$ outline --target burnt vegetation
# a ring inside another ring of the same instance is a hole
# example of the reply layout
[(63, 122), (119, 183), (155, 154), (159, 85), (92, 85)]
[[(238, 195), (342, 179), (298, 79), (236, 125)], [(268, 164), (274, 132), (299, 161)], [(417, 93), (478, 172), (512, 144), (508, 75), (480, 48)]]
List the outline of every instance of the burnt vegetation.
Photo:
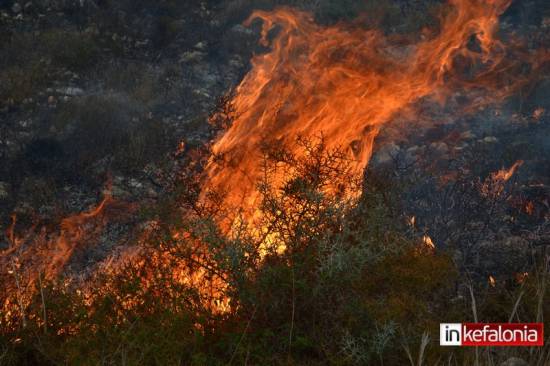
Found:
[[(422, 240), (422, 231), (408, 222), (402, 203), (399, 179), (369, 171), (361, 189), (363, 193), (359, 200), (344, 200), (338, 195), (327, 194), (322, 188), (341, 180), (343, 190), (353, 189), (345, 158), (337, 151), (326, 151), (321, 141), (303, 143), (307, 158), (299, 159), (279, 149), (265, 152), (265, 178), (258, 183), (262, 193), (261, 220), (255, 223), (240, 222), (244, 228), (228, 239), (214, 222), (227, 211), (217, 206), (214, 194), (208, 205), (197, 205), (198, 192), (193, 192), (194, 169), (179, 178), (172, 195), (156, 212), (158, 225), (149, 230), (142, 247), (113, 270), (95, 275), (85, 289), (66, 282), (40, 283), (30, 303), (20, 313), (15, 297), (12, 308), (13, 315), (2, 334), (5, 343), (2, 362), (6, 364), (227, 364), (372, 364), (407, 364), (409, 352), (426, 364), (434, 364), (443, 359), (469, 364), (475, 362), (474, 353), (448, 352), (434, 345), (422, 345), (425, 334), (437, 334), (440, 320), (460, 321), (474, 317), (487, 321), (543, 319), (548, 310), (544, 295), (547, 280), (544, 248), (532, 247), (532, 262), (521, 267), (530, 274), (518, 280), (508, 271), (510, 279), (492, 287), (472, 261), (454, 258), (450, 248), (432, 248)], [(461, 215), (472, 210), (472, 202), (477, 202), (476, 219), (466, 216), (448, 231), (467, 233), (472, 236), (490, 235), (490, 231), (469, 232), (461, 226), (494, 215), (499, 202), (492, 196), (473, 199), (469, 194), (470, 184), (459, 181), (455, 185), (442, 188), (438, 194), (465, 199), (469, 206), (456, 208)], [(434, 237), (439, 238), (466, 258), (480, 243), (462, 236), (451, 241), (433, 231)], [(282, 190), (273, 190), (269, 182), (269, 170), (275, 166), (292, 171)], [(543, 348), (520, 355), (537, 364), (548, 356)], [(483, 350), (481, 356), (493, 362), (505, 359), (508, 353)], [(436, 211), (431, 228), (452, 224)], [(181, 281), (181, 275), (191, 276), (199, 272), (200, 290), (191, 282)], [(493, 193), (506, 191), (505, 182), (494, 182)], [(255, 225), (262, 235), (257, 237), (250, 228)], [(268, 236), (276, 239), (266, 243)], [(283, 244), (287, 250), (277, 250)]]
[[(438, 347), (440, 322), (544, 322), (548, 330), (550, 307), (547, 294), (550, 233), (549, 85), (546, 75), (497, 106), (471, 117), (458, 117), (459, 123), (417, 128), (407, 141), (382, 134), (368, 169), (359, 177), (352, 173), (346, 148), (327, 149), (322, 132), (316, 139), (296, 138), (299, 154), (272, 143), (262, 146), (262, 175), (255, 183), (261, 201), (252, 220), (238, 207), (224, 206), (225, 190), (204, 192), (205, 166), (234, 164), (229, 153), (213, 157), (210, 144), (236, 120), (232, 94), (216, 99), (235, 86), (249, 68), (248, 59), (266, 49), (256, 46), (258, 26), (246, 29), (240, 25), (253, 10), (289, 6), (312, 12), (320, 25), (350, 22), (396, 37), (438, 27), (437, 15), (447, 10), (440, 1), (271, 0), (197, 1), (35, 1), (16, 12), (13, 1), (0, 2), (6, 21), (0, 28), (0, 223), (0, 365), (547, 365), (550, 361), (550, 348), (453, 349)], [(502, 18), (534, 47), (547, 47), (548, 3), (538, 1), (514, 2)], [(53, 277), (35, 256), (58, 252), (57, 242), (70, 235), (79, 236), (61, 271)], [(30, 248), (41, 240), (48, 252)], [(67, 217), (78, 223), (76, 229), (67, 226)], [(276, 182), (280, 171), (285, 171), (284, 182)]]

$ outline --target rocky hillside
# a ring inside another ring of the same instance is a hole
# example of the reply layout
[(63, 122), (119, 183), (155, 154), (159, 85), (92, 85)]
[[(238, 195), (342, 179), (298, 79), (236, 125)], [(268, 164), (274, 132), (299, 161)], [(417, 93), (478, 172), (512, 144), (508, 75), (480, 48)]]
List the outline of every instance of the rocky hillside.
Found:
[[(218, 219), (232, 209), (223, 206), (223, 192), (204, 192), (203, 169), (207, 160), (224, 162), (223, 156), (211, 155), (210, 147), (235, 119), (230, 101), (236, 87), (251, 68), (252, 57), (270, 51), (261, 41), (261, 23), (243, 24), (253, 10), (289, 6), (310, 12), (320, 26), (340, 24), (343, 35), (355, 27), (380, 30), (396, 46), (381, 50), (397, 57), (411, 51), (403, 40), (422, 40), (441, 29), (437, 17), (450, 9), (440, 0), (0, 0), (0, 364), (220, 364), (349, 365), (378, 363), (401, 365), (412, 359), (408, 342), (420, 346), (420, 366), (428, 332), (436, 332), (440, 321), (462, 321), (474, 315), (485, 321), (537, 320), (550, 311), (545, 295), (550, 237), (550, 66), (546, 59), (550, 42), (550, 2), (546, 0), (516, 0), (500, 18), (500, 37), (508, 44), (520, 44), (525, 55), (540, 55), (540, 73), (533, 75), (533, 63), (524, 62), (513, 76), (526, 81), (504, 100), (490, 104), (476, 103), (476, 87), (455, 91), (444, 104), (427, 97), (415, 101), (415, 114), (395, 113), (376, 138), (373, 154), (360, 183), (349, 177), (344, 156), (302, 141), (309, 154), (301, 155), (276, 149), (265, 161), (287, 170), (283, 187), (274, 186), (267, 174), (259, 186), (261, 221), (227, 236)], [(522, 352), (482, 351), (488, 365), (525, 365), (520, 357), (541, 366), (550, 356), (546, 349)], [(478, 353), (456, 353), (431, 346), (426, 363), (459, 360), (478, 364)], [(332, 184), (344, 190), (336, 200), (322, 189)], [(481, 46), (474, 36), (465, 49), (479, 56)], [(466, 82), (477, 66), (466, 63), (460, 75)], [(266, 37), (277, 38), (277, 26)]]
[[(216, 128), (208, 124), (208, 118), (220, 104), (220, 99), (236, 86), (248, 68), (251, 54), (263, 51), (257, 46), (258, 28), (244, 28), (241, 23), (253, 9), (292, 5), (314, 11), (319, 22), (329, 23), (352, 18), (362, 12), (375, 9), (377, 13), (363, 19), (364, 26), (379, 26), (389, 33), (409, 32), (435, 22), (435, 18), (424, 13), (434, 2), (396, 1), (383, 6), (375, 2), (297, 1), (180, 1), (36, 0), (27, 2), (5, 1), (0, 2), (0, 158), (0, 227), (3, 233), (11, 223), (13, 212), (17, 215), (17, 228), (25, 229), (33, 224), (59, 221), (63, 218), (96, 205), (107, 187), (118, 200), (156, 203), (171, 184), (167, 179), (178, 163), (173, 154), (187, 152), (215, 138)], [(486, 160), (474, 170), (482, 176), (522, 159), (525, 163), (519, 173), (527, 194), (547, 196), (549, 163), (548, 120), (550, 85), (542, 80), (501, 110), (489, 110), (483, 115), (470, 116), (467, 120), (442, 122), (421, 133), (411, 133), (409, 140), (378, 144), (382, 152), (373, 160), (383, 165), (398, 155), (408, 161), (429, 156), (438, 161), (435, 175), (443, 175), (453, 158), (483, 151)], [(504, 17), (504, 26), (526, 35), (532, 48), (540, 46), (550, 26), (547, 3), (543, 1), (515, 2)], [(546, 201), (537, 197), (537, 212), (540, 217), (547, 215)]]

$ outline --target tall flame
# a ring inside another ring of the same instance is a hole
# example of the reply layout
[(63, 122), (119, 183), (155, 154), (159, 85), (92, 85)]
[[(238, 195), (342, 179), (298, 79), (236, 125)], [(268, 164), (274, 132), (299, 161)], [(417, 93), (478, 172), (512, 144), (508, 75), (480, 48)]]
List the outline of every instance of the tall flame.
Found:
[[(322, 135), (327, 149), (345, 149), (350, 159), (354, 173), (361, 174), (372, 154), (374, 141), (381, 128), (399, 114), (414, 113), (413, 103), (427, 97), (442, 103), (454, 92), (465, 89), (475, 91), (476, 101), (470, 104), (474, 107), (497, 101), (511, 94), (521, 80), (518, 73), (513, 72), (520, 63), (508, 54), (505, 45), (496, 38), (499, 17), (510, 4), (510, 0), (452, 0), (453, 10), (442, 19), (440, 30), (436, 36), (415, 43), (385, 36), (379, 31), (344, 25), (325, 27), (317, 25), (309, 14), (285, 8), (270, 12), (256, 11), (245, 24), (249, 25), (256, 19), (263, 20), (261, 44), (272, 47), (268, 53), (257, 55), (252, 59), (252, 68), (237, 89), (233, 102), (236, 117), (233, 124), (213, 146), (214, 156), (207, 165), (205, 187), (202, 200), (212, 191), (225, 191), (223, 206), (242, 209), (244, 217), (250, 219), (257, 214), (259, 194), (255, 186), (262, 171), (262, 150), (264, 146), (283, 146), (298, 157), (302, 154), (296, 138), (315, 139)], [(282, 185), (285, 172), (280, 172), (274, 179), (274, 185)], [(225, 164), (219, 165), (219, 156), (224, 158)]]

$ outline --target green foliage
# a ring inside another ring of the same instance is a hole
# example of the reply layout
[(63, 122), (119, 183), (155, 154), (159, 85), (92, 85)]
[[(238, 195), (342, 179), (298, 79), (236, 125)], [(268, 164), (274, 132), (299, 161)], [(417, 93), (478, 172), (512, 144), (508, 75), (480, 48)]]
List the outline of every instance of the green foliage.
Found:
[[(354, 189), (344, 154), (337, 151), (326, 151), (323, 145), (302, 141), (305, 152), (301, 158), (280, 150), (266, 150), (264, 179), (258, 184), (262, 199), (260, 220), (252, 222), (241, 221), (242, 230), (231, 236), (223, 235), (216, 224), (220, 210), (215, 200), (209, 205), (197, 205), (195, 190), (201, 190), (195, 176), (189, 177), (179, 193), (178, 204), (167, 202), (169, 209), (156, 211), (166, 221), (148, 238), (146, 246), (117, 272), (99, 274), (84, 292), (71, 285), (51, 284), (39, 291), (26, 311), (27, 326), (5, 329), (0, 333), (6, 343), (4, 359), (7, 365), (32, 364), (216, 365), (221, 364), (315, 365), (346, 365), (369, 364), (402, 365), (408, 362), (402, 344), (419, 344), (425, 331), (436, 339), (440, 321), (470, 321), (472, 305), (469, 298), (457, 297), (455, 286), (460, 279), (449, 257), (422, 245), (419, 240), (409, 236), (391, 193), (393, 184), (380, 178), (366, 180), (361, 199), (349, 199)], [(547, 278), (534, 276), (520, 285), (511, 283), (505, 288), (488, 289), (486, 285), (477, 285), (473, 291), (479, 299), (476, 311), (480, 320), (504, 321), (519, 293), (524, 299), (513, 316), (523, 320), (533, 320), (549, 309), (540, 301)], [(178, 281), (174, 273), (193, 273), (202, 272), (201, 282), (207, 290), (213, 278), (224, 279), (220, 292), (200, 290)], [(451, 356), (451, 352), (432, 345), (425, 350), (428, 365)], [(282, 187), (274, 187), (270, 178), (277, 168), (289, 172)], [(215, 311), (212, 302), (220, 298), (230, 298), (231, 308), (224, 312)], [(455, 358), (471, 365), (473, 355), (462, 350), (452, 354)], [(341, 187), (341, 191), (326, 191), (328, 186)], [(182, 218), (178, 206), (188, 214)], [(174, 231), (187, 233), (176, 237)], [(269, 234), (259, 238), (257, 232)]]

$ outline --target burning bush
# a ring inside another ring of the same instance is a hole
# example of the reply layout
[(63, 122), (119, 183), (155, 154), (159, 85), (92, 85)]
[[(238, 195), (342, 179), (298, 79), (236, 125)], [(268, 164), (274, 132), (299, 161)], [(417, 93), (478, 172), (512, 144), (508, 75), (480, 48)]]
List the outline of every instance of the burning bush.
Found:
[[(351, 189), (346, 161), (338, 151), (326, 151), (323, 145), (302, 141), (307, 157), (300, 159), (282, 150), (266, 151), (264, 180), (259, 183), (263, 203), (255, 221), (237, 223), (244, 229), (227, 238), (212, 222), (221, 213), (213, 207), (199, 214), (190, 210), (196, 202), (188, 201), (185, 218), (175, 225), (161, 225), (148, 239), (141, 253), (130, 257), (126, 263), (110, 274), (102, 273), (88, 286), (81, 288), (75, 283), (56, 281), (48, 285), (37, 282), (36, 296), (18, 317), (20, 324), (2, 332), (12, 344), (7, 357), (28, 357), (39, 362), (95, 363), (122, 357), (131, 364), (143, 361), (160, 364), (173, 363), (177, 360), (215, 362), (228, 359), (258, 363), (282, 362), (288, 358), (296, 360), (345, 358), (350, 363), (384, 356), (390, 344), (397, 341), (397, 330), (410, 332), (432, 326), (428, 310), (437, 291), (445, 291), (449, 277), (439, 275), (439, 281), (432, 281), (437, 273), (452, 273), (450, 262), (443, 256), (418, 250), (418, 242), (402, 235), (398, 222), (380, 196), (373, 194), (356, 203), (341, 199), (343, 192), (325, 192), (326, 186), (340, 180), (342, 189)], [(270, 184), (269, 173), (276, 166), (293, 172), (279, 190)], [(351, 341), (361, 349), (349, 349)], [(403, 303), (404, 297), (415, 300)], [(203, 347), (210, 349), (207, 357)]]
[[(449, 257), (410, 232), (400, 206), (398, 187), (388, 178), (370, 174), (362, 186), (351, 178), (347, 158), (338, 150), (328, 150), (321, 141), (300, 140), (303, 152), (295, 155), (281, 148), (264, 147), (263, 179), (258, 182), (261, 204), (255, 215), (246, 219), (237, 211), (221, 210), (219, 203), (223, 192), (210, 192), (207, 199), (201, 198), (196, 173), (184, 175), (167, 207), (157, 210), (157, 220), (136, 251), (127, 253), (118, 265), (100, 270), (86, 285), (74, 280), (35, 281), (35, 296), (27, 305), (12, 299), (10, 326), (3, 326), (6, 363), (77, 364), (117, 363), (136, 364), (217, 364), (221, 363), (284, 364), (356, 364), (378, 362), (401, 365), (407, 361), (407, 353), (394, 350), (422, 343), (421, 334), (437, 334), (438, 322), (469, 319), (472, 303), (479, 319), (499, 319), (512, 308), (512, 317), (536, 316), (546, 311), (541, 302), (521, 299), (534, 291), (540, 300), (547, 278), (527, 276), (521, 284), (509, 284), (507, 288), (474, 286), (471, 299), (455, 286), (463, 282)], [(462, 357), (469, 361), (471, 355), (447, 354), (437, 347), (420, 350), (429, 364), (442, 357)], [(270, 181), (277, 168), (287, 171), (286, 179), (275, 186)], [(360, 199), (344, 199), (357, 190), (363, 192)], [(503, 301), (504, 291), (514, 292), (511, 300)], [(490, 306), (493, 302), (510, 305), (506, 308)], [(225, 221), (230, 233), (221, 229)], [(335, 191), (326, 187), (341, 187)]]
[[(390, 124), (397, 117), (420, 118), (423, 103), (443, 104), (447, 99), (464, 114), (500, 102), (529, 83), (524, 66), (530, 64), (534, 73), (544, 70), (544, 52), (529, 52), (512, 42), (513, 48), (498, 38), (497, 21), (510, 3), (506, 1), (459, 0), (441, 19), (439, 30), (416, 37), (391, 37), (381, 30), (368, 31), (355, 25), (319, 25), (311, 14), (286, 8), (255, 12), (248, 25), (255, 19), (262, 21), (262, 46), (272, 46), (269, 52), (254, 57), (251, 69), (222, 114), (212, 118), (214, 127), (228, 130), (214, 142), (207, 158), (192, 150), (186, 157), (191, 163), (178, 168), (175, 189), (145, 216), (149, 220), (133, 243), (80, 276), (60, 277), (75, 248), (100, 235), (108, 216), (102, 212), (112, 203), (109, 195), (94, 209), (64, 219), (59, 235), (49, 238), (44, 229), (28, 247), (8, 229), (9, 245), (0, 258), (9, 270), (0, 273), (8, 291), (0, 295), (3, 349), (0, 357), (9, 364), (249, 364), (369, 364), (378, 362), (391, 365), (414, 364), (412, 346), (420, 345), (417, 364), (458, 361), (466, 364), (479, 363), (479, 352), (454, 352), (431, 347), (429, 340), (441, 321), (501, 319), (509, 312), (493, 303), (509, 305), (510, 320), (527, 318), (542, 321), (548, 306), (543, 302), (547, 281), (547, 255), (535, 272), (519, 272), (515, 281), (491, 273), (488, 277), (471, 264), (472, 248), (480, 242), (481, 234), (509, 220), (509, 197), (505, 183), (523, 163), (487, 175), (487, 179), (458, 179), (462, 169), (435, 182), (426, 178), (426, 190), (440, 183), (434, 202), (421, 202), (440, 215), (419, 231), (414, 218), (406, 217), (400, 183), (389, 176), (364, 173), (374, 150), (374, 142), (382, 127)], [(79, 171), (95, 168), (105, 155), (116, 170), (140, 169), (163, 142), (165, 133), (151, 130), (117, 106), (122, 100), (87, 96), (79, 102), (68, 104), (57, 117), (64, 151), (53, 140), (38, 140), (27, 151), (32, 169), (46, 171), (51, 161), (62, 158)], [(330, 17), (345, 18), (336, 1), (304, 2), (304, 6), (326, 6)], [(147, 100), (154, 89), (146, 85), (139, 91), (130, 75), (121, 75), (120, 84), (130, 83), (138, 99)], [(524, 352), (539, 365), (548, 357), (548, 349)], [(501, 355), (489, 350), (482, 355), (493, 365)], [(160, 27), (161, 39), (175, 31), (168, 22)], [(435, 142), (430, 145), (446, 155), (451, 149), (444, 143)], [(186, 147), (182, 142), (175, 158), (181, 158)], [(40, 261), (32, 256), (44, 247)], [(496, 143), (496, 137), (485, 137), (482, 141)], [(490, 221), (497, 211), (503, 220)], [(468, 93), (468, 97), (457, 96), (458, 91)], [(475, 221), (481, 212), (485, 221)], [(427, 233), (435, 230), (434, 240)]]

